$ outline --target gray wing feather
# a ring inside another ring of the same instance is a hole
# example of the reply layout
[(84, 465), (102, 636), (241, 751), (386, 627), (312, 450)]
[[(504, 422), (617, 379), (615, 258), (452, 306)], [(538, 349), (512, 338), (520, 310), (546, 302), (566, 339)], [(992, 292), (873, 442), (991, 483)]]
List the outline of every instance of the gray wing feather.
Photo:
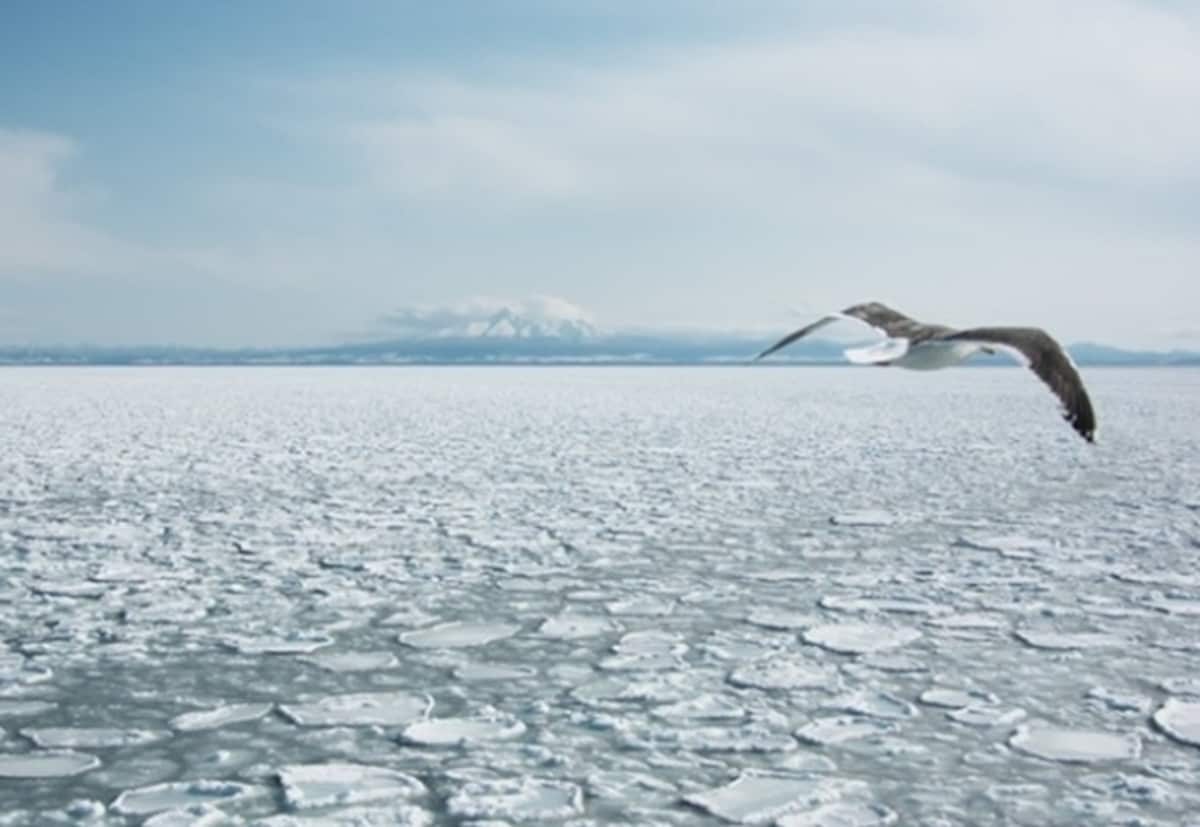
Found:
[(907, 339), (911, 344), (952, 331), (951, 328), (939, 325), (925, 325), (879, 302), (867, 302), (851, 306), (842, 311), (830, 314), (784, 337), (758, 355), (755, 359), (761, 359), (837, 320), (849, 319), (863, 322), (888, 338)]
[(1087, 442), (1094, 442), (1096, 419), (1093, 407), (1078, 371), (1066, 352), (1056, 340), (1043, 330), (1036, 328), (1006, 327), (964, 329), (941, 337), (946, 340), (971, 341), (1014, 349), (1024, 357), (1029, 368), (1050, 388), (1062, 405), (1064, 418)]

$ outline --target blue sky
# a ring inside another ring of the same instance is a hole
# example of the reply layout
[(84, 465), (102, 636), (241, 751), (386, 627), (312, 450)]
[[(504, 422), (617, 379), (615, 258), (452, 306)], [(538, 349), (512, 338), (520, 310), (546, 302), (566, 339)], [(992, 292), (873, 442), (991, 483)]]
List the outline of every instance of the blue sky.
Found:
[(825, 310), (876, 297), (930, 321), (1043, 325), (1065, 339), (1200, 350), (1200, 10), (1189, 3), (1116, 0), (791, 3), (723, 0), (332, 3), (260, 0), (253, 3), (70, 2), (0, 6), (0, 343), (311, 344), (386, 335), (383, 317), (411, 307), (468, 315), (506, 301), (568, 309), (609, 329), (671, 327), (779, 331)]

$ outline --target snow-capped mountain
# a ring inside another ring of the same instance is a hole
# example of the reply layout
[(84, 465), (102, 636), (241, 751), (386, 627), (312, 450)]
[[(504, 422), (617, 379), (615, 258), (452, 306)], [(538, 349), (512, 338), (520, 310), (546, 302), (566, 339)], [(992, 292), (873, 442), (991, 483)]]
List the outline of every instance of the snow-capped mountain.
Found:
[(599, 337), (601, 333), (592, 321), (590, 315), (577, 306), (560, 298), (537, 296), (522, 301), (504, 302), (478, 298), (453, 308), (407, 308), (396, 311), (383, 320), (386, 325), (396, 331), (415, 338), (454, 339), (486, 337), (500, 339), (553, 339), (576, 342)]
[(487, 337), (522, 338), (556, 338), (574, 340), (588, 339), (597, 336), (598, 332), (594, 325), (582, 318), (537, 318), (528, 316), (506, 307), (498, 311), (488, 319), (485, 326), (477, 335)]

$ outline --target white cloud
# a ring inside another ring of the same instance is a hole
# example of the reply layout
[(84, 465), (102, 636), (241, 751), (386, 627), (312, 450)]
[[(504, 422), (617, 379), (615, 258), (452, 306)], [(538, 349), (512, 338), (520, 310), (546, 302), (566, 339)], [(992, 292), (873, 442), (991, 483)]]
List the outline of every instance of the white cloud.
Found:
[[(1173, 306), (1200, 304), (1200, 108), (1200, 15), (1189, 6), (1122, 0), (917, 1), (909, 4), (831, 4), (800, 14), (792, 4), (704, 5), (698, 13), (724, 15), (703, 37), (628, 43), (625, 51), (492, 62), (492, 71), (447, 64), (444, 75), (375, 67), (374, 74), (330, 72), (291, 86), (290, 104), (272, 87), (263, 114), (299, 161), (284, 176), (213, 183), (215, 211), (238, 232), (208, 226), (175, 242), (112, 233), (62, 175), (88, 151), (64, 136), (0, 131), (0, 276), (122, 278), (137, 283), (200, 285), (237, 303), (241, 291), (308, 291), (312, 312), (272, 314), (244, 325), (259, 337), (292, 339), (324, 311), (343, 332), (392, 304), (452, 308), (458, 297), (482, 293), (571, 295), (617, 326), (753, 327), (791, 324), (788, 305), (822, 311), (867, 298), (890, 300), (913, 314), (951, 323), (1012, 322), (1045, 324), (1066, 337), (1146, 344), (1194, 324), (1161, 321)], [(606, 4), (593, 4), (585, 13), (617, 14)], [(207, 170), (180, 170), (181, 179), (204, 177)], [(221, 328), (215, 315), (194, 334)]]

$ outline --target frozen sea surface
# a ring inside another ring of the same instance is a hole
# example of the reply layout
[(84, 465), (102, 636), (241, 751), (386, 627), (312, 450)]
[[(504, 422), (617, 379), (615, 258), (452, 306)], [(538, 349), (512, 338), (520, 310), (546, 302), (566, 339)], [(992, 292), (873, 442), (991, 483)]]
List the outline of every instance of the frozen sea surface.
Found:
[(861, 369), (734, 368), (2, 369), (0, 387), (0, 825), (161, 825), (758, 824), (801, 825), (1200, 825), (1200, 370), (1085, 370), (1100, 416), (1099, 446), (1087, 446), (1058, 419), (1052, 397), (1022, 370), (980, 369), (925, 375)]

